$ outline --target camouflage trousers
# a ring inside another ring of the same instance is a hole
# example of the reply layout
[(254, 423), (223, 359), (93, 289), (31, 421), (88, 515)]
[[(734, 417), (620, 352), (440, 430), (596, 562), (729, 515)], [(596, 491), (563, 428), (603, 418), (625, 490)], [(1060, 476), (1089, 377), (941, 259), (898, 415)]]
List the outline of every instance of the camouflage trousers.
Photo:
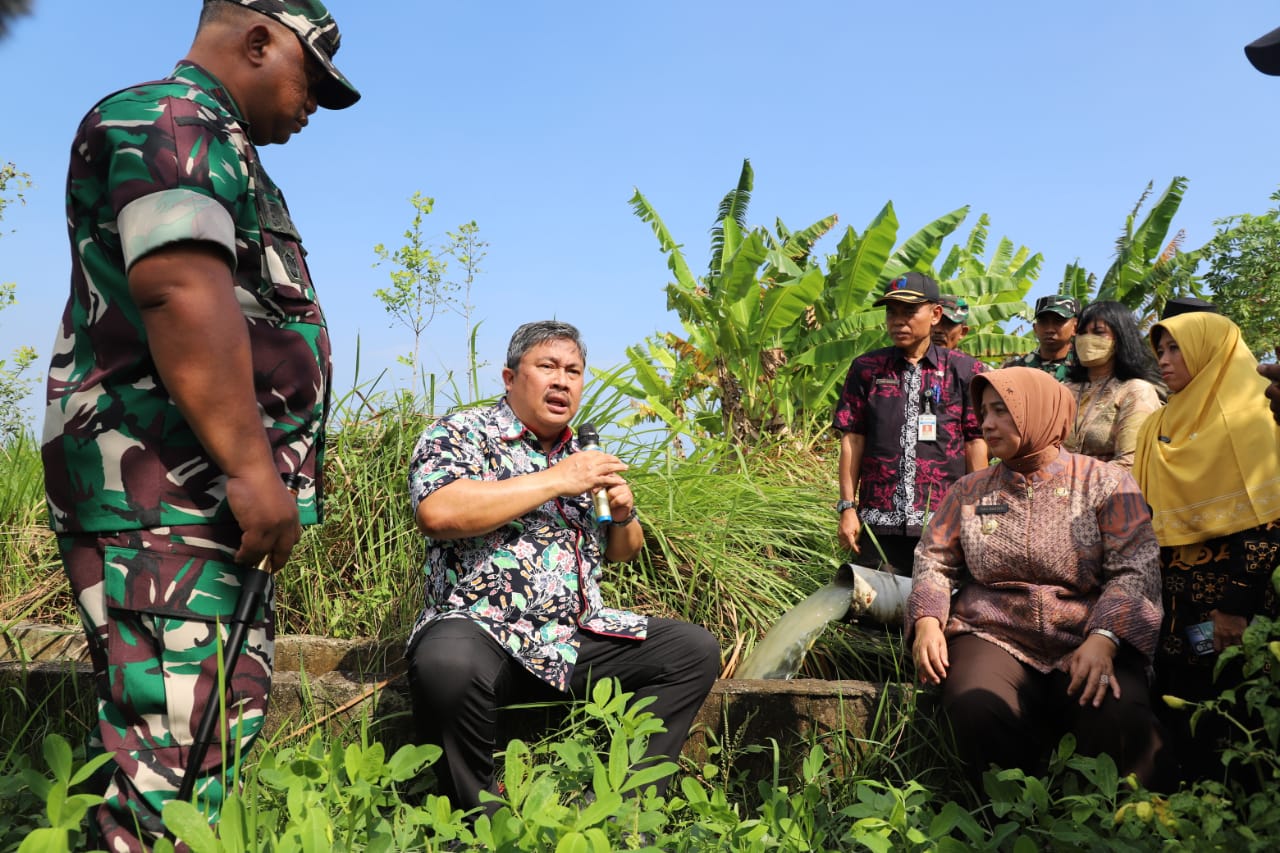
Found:
[[(91, 815), (97, 843), (113, 853), (146, 850), (165, 832), (160, 814), (166, 802), (175, 797), (182, 783), (195, 731), (210, 697), (217, 697), (219, 657), (239, 594), (242, 569), (231, 561), (240, 537), (239, 527), (233, 526), (179, 526), (105, 534), (62, 534), (58, 539), (61, 556), (88, 639), (99, 717), (97, 730), (90, 736), (90, 756), (105, 750), (116, 756), (103, 792), (106, 802)], [(274, 612), (270, 593), (250, 628), (234, 673), (227, 673), (226, 725), (215, 731), (195, 788), (197, 803), (216, 822), (226, 792), (233, 789), (241, 761), (262, 727), (268, 703), (274, 656)]]

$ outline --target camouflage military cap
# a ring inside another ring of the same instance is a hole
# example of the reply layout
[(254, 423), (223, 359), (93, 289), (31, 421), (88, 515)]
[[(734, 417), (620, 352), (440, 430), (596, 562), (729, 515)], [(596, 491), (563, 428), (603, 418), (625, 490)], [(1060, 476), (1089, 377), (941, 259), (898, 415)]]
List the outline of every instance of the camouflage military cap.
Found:
[(1038, 317), (1044, 313), (1052, 313), (1064, 319), (1070, 319), (1078, 315), (1080, 311), (1080, 304), (1075, 298), (1060, 294), (1056, 294), (1041, 297), (1036, 301), (1034, 309), (1034, 316)]
[(964, 298), (951, 294), (941, 294), (941, 300), (943, 317), (952, 322), (957, 324), (966, 322), (969, 312), (968, 302)]
[(343, 109), (352, 105), (361, 97), (360, 93), (336, 67), (332, 59), (339, 49), (340, 37), (338, 26), (323, 3), (318, 0), (226, 0), (266, 15), (292, 30), (326, 72), (326, 77), (317, 90), (317, 104), (328, 109)]

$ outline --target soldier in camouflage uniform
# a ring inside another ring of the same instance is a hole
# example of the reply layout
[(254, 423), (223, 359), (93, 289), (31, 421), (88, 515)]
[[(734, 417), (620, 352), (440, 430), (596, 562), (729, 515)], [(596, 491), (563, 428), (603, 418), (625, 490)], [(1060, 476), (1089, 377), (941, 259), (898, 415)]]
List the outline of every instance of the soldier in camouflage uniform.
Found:
[(1063, 295), (1049, 295), (1036, 300), (1033, 331), (1039, 343), (1038, 349), (1026, 354), (1008, 359), (1001, 367), (1023, 366), (1036, 368), (1051, 374), (1060, 382), (1065, 381), (1069, 370), (1077, 364), (1075, 353), (1071, 344), (1076, 330), (1076, 318), (1080, 310), (1079, 302), (1074, 298)]
[(941, 296), (942, 316), (931, 332), (931, 340), (935, 345), (949, 349), (957, 349), (970, 330), (967, 321), (969, 307), (966, 299), (953, 294), (943, 294)]
[[(160, 811), (180, 787), (195, 727), (216, 687), (219, 631), (236, 607), (243, 568), (266, 558), (273, 569), (283, 566), (304, 525), (321, 521), (323, 432), (330, 389), (330, 343), (298, 236), (281, 193), (263, 170), (255, 145), (286, 142), (319, 106), (341, 110), (360, 96), (331, 63), (340, 41), (337, 27), (320, 0), (206, 0), (192, 48), (168, 78), (111, 94), (87, 113), (74, 140), (66, 190), (73, 263), (71, 286), (48, 377), (43, 456), (51, 521), (89, 641), (101, 718), (93, 745), (115, 754), (105, 804), (94, 814), (99, 843), (113, 851), (143, 850), (164, 832)], [(195, 790), (215, 818), (236, 772), (229, 764), (251, 746), (265, 715), (273, 664), (273, 610), (269, 597), (251, 630), (230, 684), (229, 727), (216, 735)]]

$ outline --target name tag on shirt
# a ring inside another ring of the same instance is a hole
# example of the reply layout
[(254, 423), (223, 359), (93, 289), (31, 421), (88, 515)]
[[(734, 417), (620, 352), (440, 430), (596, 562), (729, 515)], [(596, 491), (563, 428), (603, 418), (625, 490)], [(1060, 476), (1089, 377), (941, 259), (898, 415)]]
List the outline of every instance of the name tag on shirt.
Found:
[(922, 441), (931, 442), (936, 441), (937, 433), (937, 416), (930, 413), (921, 413), (918, 418), (918, 441)]

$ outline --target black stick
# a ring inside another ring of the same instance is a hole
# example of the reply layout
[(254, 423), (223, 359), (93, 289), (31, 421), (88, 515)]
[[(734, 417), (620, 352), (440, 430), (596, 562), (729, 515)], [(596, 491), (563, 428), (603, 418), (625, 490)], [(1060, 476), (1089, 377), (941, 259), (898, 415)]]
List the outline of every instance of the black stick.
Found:
[[(232, 616), (227, 640), (224, 646), (224, 670), (227, 688), (231, 686), (232, 679), (249, 625), (263, 600), (271, 575), (265, 568), (269, 565), (270, 555), (266, 555), (256, 568), (245, 571), (236, 608)], [(178, 800), (189, 801), (213, 736), (213, 731), (223, 703), (215, 681), (194, 738), (182, 783), (177, 796)]]

